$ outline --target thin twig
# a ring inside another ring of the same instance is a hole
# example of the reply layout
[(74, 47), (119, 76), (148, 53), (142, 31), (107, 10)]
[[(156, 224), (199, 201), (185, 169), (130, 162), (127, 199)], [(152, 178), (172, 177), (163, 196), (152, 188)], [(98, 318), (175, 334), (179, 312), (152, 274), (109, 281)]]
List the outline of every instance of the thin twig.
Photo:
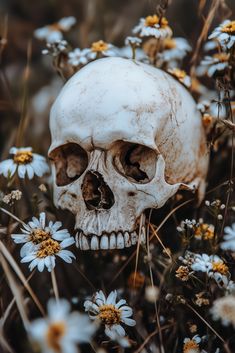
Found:
[(55, 297), (57, 302), (58, 302), (59, 298), (59, 294), (58, 287), (55, 274), (55, 270), (53, 268), (51, 272), (52, 285)]

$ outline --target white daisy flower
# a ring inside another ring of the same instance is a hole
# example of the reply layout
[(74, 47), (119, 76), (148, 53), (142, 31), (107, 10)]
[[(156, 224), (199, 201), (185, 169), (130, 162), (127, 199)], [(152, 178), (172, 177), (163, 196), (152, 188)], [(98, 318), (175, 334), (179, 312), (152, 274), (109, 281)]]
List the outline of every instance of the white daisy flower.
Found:
[(213, 50), (218, 49), (218, 41), (214, 40), (209, 40), (211, 41), (206, 42), (204, 46), (203, 45), (203, 50), (206, 52), (212, 51)]
[(192, 270), (197, 271), (205, 272), (209, 277), (214, 278), (218, 285), (226, 286), (226, 284), (230, 275), (228, 267), (220, 257), (216, 255), (212, 255), (210, 256), (206, 254), (196, 254), (195, 257), (194, 262), (191, 266)]
[(100, 40), (96, 42), (93, 42), (87, 52), (87, 57), (91, 60), (93, 60), (99, 58), (103, 56), (116, 56), (115, 49), (113, 45), (105, 42), (102, 40)]
[(141, 42), (142, 44), (142, 39), (137, 37), (130, 36), (126, 37), (125, 42), (126, 47), (127, 45), (136, 46), (134, 47), (140, 46)]
[(169, 73), (173, 76), (179, 81), (187, 87), (189, 88), (191, 85), (191, 80), (190, 76), (187, 75), (185, 71), (177, 68), (172, 68), (174, 69), (169, 68), (168, 70), (168, 74)]
[(47, 226), (46, 223), (46, 216), (44, 212), (41, 212), (38, 219), (34, 216), (31, 221), (23, 225), (23, 228), (21, 228), (22, 233), (18, 234), (12, 234), (11, 236), (15, 243), (20, 244), (24, 244), (21, 249), (20, 253), (21, 257), (24, 257), (35, 249), (35, 246), (39, 244), (43, 241), (47, 240), (51, 238), (58, 241), (63, 241), (63, 240), (71, 237), (67, 229), (58, 229), (62, 227), (62, 223), (58, 221), (54, 223), (51, 220)]
[(149, 36), (157, 38), (164, 38), (171, 37), (172, 33), (172, 29), (168, 26), (168, 22), (166, 18), (164, 17), (160, 18), (156, 15), (151, 15), (153, 16), (148, 16), (145, 18), (141, 18), (138, 25), (134, 27), (133, 32), (135, 34), (139, 34), (141, 38), (142, 37), (149, 37)]
[(172, 67), (176, 66), (176, 63), (184, 58), (188, 52), (190, 52), (192, 49), (188, 42), (185, 38), (178, 37), (174, 38), (167, 38), (162, 41), (163, 51), (159, 52), (157, 55), (158, 61), (158, 65), (162, 66), (164, 63), (168, 63), (168, 67)]
[(39, 345), (42, 353), (74, 353), (78, 352), (77, 347), (78, 344), (83, 343), (90, 342), (93, 335), (96, 329), (95, 325), (91, 323), (90, 319), (87, 315), (76, 312), (70, 312), (71, 308), (69, 303), (66, 299), (61, 299), (57, 301), (54, 299), (50, 299), (47, 305), (48, 311), (48, 315), (47, 317), (34, 320), (29, 326), (28, 331), (31, 340)]
[(53, 43), (57, 41), (61, 41), (63, 38), (63, 32), (66, 32), (70, 30), (72, 26), (76, 23), (76, 21), (75, 17), (71, 16), (63, 18), (54, 24), (53, 24), (45, 26), (34, 31), (34, 34), (37, 39), (44, 40), (49, 43)]
[(117, 291), (112, 291), (106, 299), (104, 294), (101, 290), (95, 294), (94, 301), (87, 300), (84, 304), (85, 309), (89, 314), (91, 319), (99, 319), (105, 326), (105, 334), (113, 340), (114, 336), (116, 341), (118, 337), (125, 337), (125, 331), (121, 324), (125, 324), (129, 326), (134, 326), (137, 322), (129, 317), (133, 315), (133, 311), (130, 307), (126, 305), (126, 300), (122, 299), (116, 303), (117, 295)]
[(231, 324), (235, 327), (235, 296), (231, 295), (227, 295), (227, 296), (217, 299), (213, 302), (213, 305), (211, 309), (211, 312), (213, 320), (217, 320), (219, 319), (221, 320), (223, 325), (227, 327), (230, 323)]
[(69, 264), (73, 261), (71, 260), (76, 258), (74, 254), (70, 251), (64, 249), (75, 243), (74, 237), (69, 237), (65, 239), (60, 243), (51, 238), (44, 240), (35, 246), (33, 250), (27, 254), (22, 258), (21, 263), (26, 263), (30, 262), (29, 268), (31, 272), (36, 266), (39, 272), (43, 271), (45, 267), (51, 272), (55, 266), (56, 255)]
[(229, 63), (228, 62), (229, 58), (229, 54), (223, 53), (217, 53), (211, 56), (205, 56), (205, 57), (201, 62), (199, 66), (197, 67), (196, 72), (198, 76), (201, 76), (206, 74), (210, 77), (211, 77), (218, 71), (222, 71), (229, 67)]
[(207, 273), (212, 269), (212, 265), (211, 260), (209, 255), (205, 254), (199, 255), (201, 254), (195, 254), (194, 263), (192, 264), (191, 265), (192, 270), (197, 271), (205, 272)]
[(209, 270), (208, 275), (210, 277), (215, 279), (215, 280), (219, 285), (226, 286), (228, 279), (230, 276), (229, 270), (227, 266), (224, 262), (219, 256), (215, 255), (211, 255), (210, 258), (210, 259), (212, 266), (211, 270)]
[(88, 61), (87, 54), (91, 51), (88, 49), (83, 49), (75, 48), (74, 50), (68, 53), (68, 59), (69, 57), (68, 63), (75, 67), (79, 66), (80, 65), (84, 65), (88, 63)]
[(45, 173), (49, 172), (49, 168), (44, 157), (38, 154), (32, 152), (32, 147), (24, 147), (20, 148), (12, 147), (9, 152), (13, 157), (4, 161), (0, 162), (0, 175), (3, 174), (5, 178), (12, 177), (17, 170), (17, 172), (19, 177), (23, 179), (27, 175), (30, 180), (34, 177), (34, 174), (40, 177), (42, 177)]
[(201, 337), (200, 339), (199, 335), (195, 335), (192, 339), (189, 338), (185, 338), (184, 341), (183, 349), (183, 353), (200, 353), (200, 349), (199, 344), (201, 341)]
[(228, 226), (224, 228), (225, 233), (224, 238), (225, 241), (221, 243), (220, 247), (224, 250), (226, 250), (235, 251), (235, 223), (233, 223), (231, 227)]
[(209, 39), (217, 39), (221, 46), (226, 49), (231, 49), (235, 42), (235, 21), (227, 20), (225, 20), (225, 21), (215, 28), (211, 35), (210, 34)]

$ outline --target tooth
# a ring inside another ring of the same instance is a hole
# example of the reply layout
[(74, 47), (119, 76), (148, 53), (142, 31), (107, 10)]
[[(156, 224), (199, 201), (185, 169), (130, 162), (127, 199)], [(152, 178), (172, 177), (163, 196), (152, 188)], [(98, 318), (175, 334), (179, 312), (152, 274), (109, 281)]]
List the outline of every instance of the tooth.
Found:
[(126, 232), (125, 231), (124, 236), (125, 247), (130, 247), (131, 245), (130, 237), (128, 232)]
[(137, 237), (138, 239), (136, 231), (135, 231), (131, 233), (131, 241), (132, 245), (135, 245), (137, 242)]
[(116, 249), (116, 237), (115, 233), (111, 233), (110, 240), (110, 249)]
[(79, 242), (79, 246), (81, 250), (83, 250), (82, 239), (83, 234), (84, 233), (80, 232), (78, 240)]
[(84, 235), (82, 235), (81, 240), (81, 246), (82, 244), (81, 249), (84, 250), (89, 250), (90, 248), (88, 240), (86, 236)]
[(99, 248), (99, 241), (97, 237), (98, 236), (93, 235), (92, 237), (90, 246), (92, 250), (98, 250)]
[(77, 248), (80, 248), (79, 243), (79, 233), (76, 233), (75, 238), (75, 244)]
[(109, 249), (109, 244), (108, 237), (107, 235), (103, 235), (101, 238), (100, 243), (100, 249)]
[(120, 231), (117, 236), (117, 248), (120, 249), (124, 248), (124, 239), (122, 234), (121, 233)]

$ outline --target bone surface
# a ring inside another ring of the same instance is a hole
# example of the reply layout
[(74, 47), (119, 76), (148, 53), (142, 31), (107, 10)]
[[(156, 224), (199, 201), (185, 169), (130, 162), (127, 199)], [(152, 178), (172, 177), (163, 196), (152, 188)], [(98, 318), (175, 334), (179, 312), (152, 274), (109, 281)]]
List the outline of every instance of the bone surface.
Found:
[(134, 245), (139, 241), (145, 242), (145, 233), (141, 232), (140, 240), (137, 221), (146, 209), (162, 207), (180, 188), (198, 191), (199, 197), (203, 196), (208, 163), (208, 152), (200, 114), (193, 99), (187, 90), (171, 76), (164, 72), (151, 66), (123, 58), (105, 58), (86, 65), (67, 82), (52, 107), (50, 118), (50, 127), (52, 139), (49, 155), (52, 161), (54, 186), (54, 202), (57, 207), (70, 210), (76, 216), (76, 228), (78, 232), (76, 244), (81, 250), (120, 249)]

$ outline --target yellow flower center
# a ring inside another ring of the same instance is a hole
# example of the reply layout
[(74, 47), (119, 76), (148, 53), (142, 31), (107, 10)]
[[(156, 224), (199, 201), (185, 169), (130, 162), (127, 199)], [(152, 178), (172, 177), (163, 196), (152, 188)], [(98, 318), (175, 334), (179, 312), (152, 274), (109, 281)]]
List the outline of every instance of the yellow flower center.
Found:
[(226, 265), (222, 262), (212, 262), (212, 268), (214, 272), (218, 272), (222, 274), (222, 275), (226, 275), (228, 273), (228, 269), (227, 265)]
[(222, 27), (221, 31), (228, 34), (234, 35), (235, 33), (235, 21), (232, 21)]
[(183, 353), (191, 353), (191, 350), (194, 350), (195, 353), (198, 352), (198, 353), (200, 352), (199, 350), (199, 346), (194, 340), (190, 340), (186, 342), (185, 341), (183, 349)]
[(217, 53), (213, 55), (213, 58), (217, 59), (221, 62), (227, 62), (229, 59), (229, 54), (228, 54), (221, 52), (222, 53)]
[(57, 254), (61, 249), (60, 244), (56, 241), (50, 238), (41, 242), (41, 245), (37, 253), (37, 257), (39, 258), (43, 258), (49, 256)]
[[(204, 127), (208, 127), (212, 122), (213, 121), (213, 117), (210, 115), (206, 113), (204, 114), (203, 115), (202, 120)], [(209, 232), (205, 232), (204, 236), (202, 237), (206, 240), (210, 239), (214, 237), (214, 232), (213, 230), (209, 230)], [(197, 237), (201, 238), (201, 234), (198, 236), (195, 232), (195, 237)]]
[(52, 323), (48, 328), (46, 335), (46, 339), (49, 347), (53, 349), (56, 352), (60, 353), (62, 352), (61, 347), (61, 339), (64, 335), (66, 330), (65, 323), (63, 322), (55, 322), (57, 323)]
[(32, 162), (33, 158), (33, 155), (31, 151), (25, 151), (21, 150), (23, 151), (19, 151), (14, 155), (13, 159), (16, 164), (27, 164), (31, 162)]
[(168, 24), (168, 22), (166, 18), (164, 17), (162, 17), (160, 23), (159, 20), (160, 20), (158, 16), (156, 15), (152, 15), (154, 16), (147, 16), (145, 19), (145, 26), (149, 27), (153, 27), (158, 24), (161, 26), (159, 27), (166, 27)]
[(110, 325), (119, 324), (121, 319), (121, 311), (111, 304), (106, 304), (104, 305), (99, 307), (99, 312), (100, 310), (99, 317), (103, 323), (110, 326)]
[(181, 70), (177, 68), (173, 69), (169, 72), (180, 80), (185, 78), (186, 76), (186, 72), (183, 70)]
[(45, 231), (41, 229), (33, 229), (30, 235), (30, 239), (34, 244), (38, 244), (50, 238), (50, 233)]
[[(212, 239), (214, 236), (214, 227), (215, 226), (204, 223), (201, 223), (195, 230), (195, 234), (194, 234), (196, 238), (202, 238), (206, 240)], [(208, 125), (211, 123), (212, 119), (212, 117), (208, 114), (204, 114), (203, 117), (203, 123), (204, 125)]]
[(91, 50), (94, 52), (99, 52), (106, 51), (108, 48), (108, 44), (103, 41), (104, 40), (100, 40), (96, 42), (93, 42), (91, 46)]
[(165, 40), (164, 38), (163, 45), (163, 46), (165, 50), (172, 49), (176, 47), (176, 41), (174, 39), (170, 38), (166, 38)]

